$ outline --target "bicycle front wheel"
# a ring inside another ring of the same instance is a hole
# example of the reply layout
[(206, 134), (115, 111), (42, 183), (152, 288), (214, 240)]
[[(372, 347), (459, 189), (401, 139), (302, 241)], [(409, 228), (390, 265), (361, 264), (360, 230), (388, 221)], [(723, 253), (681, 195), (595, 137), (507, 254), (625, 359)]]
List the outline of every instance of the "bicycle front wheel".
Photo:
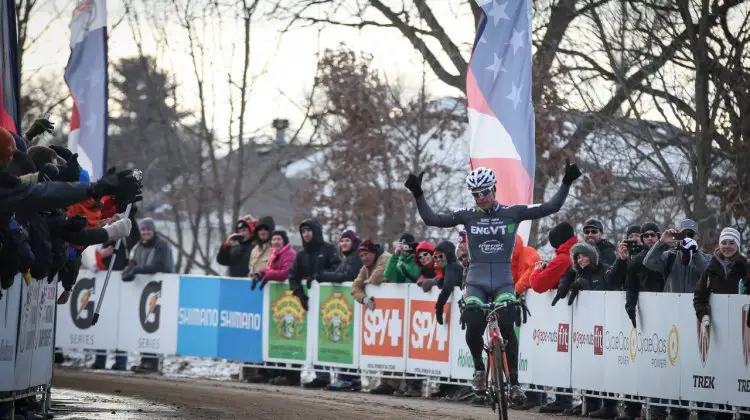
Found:
[(504, 363), (505, 353), (499, 341), (496, 341), (493, 345), (493, 366), (494, 370), (493, 375), (495, 383), (495, 389), (496, 394), (495, 398), (498, 403), (498, 420), (508, 420), (508, 396), (506, 386), (506, 381), (510, 379), (505, 377), (505, 361)]

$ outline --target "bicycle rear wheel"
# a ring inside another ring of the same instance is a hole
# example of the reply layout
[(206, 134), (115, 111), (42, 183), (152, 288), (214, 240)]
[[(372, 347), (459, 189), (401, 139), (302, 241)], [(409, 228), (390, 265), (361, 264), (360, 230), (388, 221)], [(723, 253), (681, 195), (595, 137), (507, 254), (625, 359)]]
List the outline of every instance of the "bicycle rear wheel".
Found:
[(496, 341), (493, 345), (492, 353), (494, 358), (493, 363), (493, 374), (495, 385), (494, 391), (496, 392), (495, 398), (498, 403), (498, 420), (508, 420), (508, 396), (506, 386), (506, 380), (510, 379), (505, 377), (505, 365), (504, 361), (505, 353), (499, 341)]

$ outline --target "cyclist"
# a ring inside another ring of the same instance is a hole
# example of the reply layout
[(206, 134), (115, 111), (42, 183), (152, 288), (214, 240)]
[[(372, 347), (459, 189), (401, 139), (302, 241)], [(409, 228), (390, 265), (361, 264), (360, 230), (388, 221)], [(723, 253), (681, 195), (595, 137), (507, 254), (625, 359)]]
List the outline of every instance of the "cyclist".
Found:
[[(418, 176), (410, 173), (405, 185), (414, 195), (419, 213), (426, 225), (447, 228), (463, 224), (467, 231), (469, 255), (469, 266), (463, 298), (466, 304), (482, 304), (493, 298), (496, 303), (515, 299), (514, 284), (511, 274), (511, 261), (518, 224), (523, 221), (542, 218), (558, 212), (566, 200), (571, 185), (582, 174), (577, 165), (567, 163), (561, 187), (551, 200), (540, 205), (525, 205), (505, 206), (496, 202), (495, 197), (497, 180), (494, 171), (483, 166), (469, 172), (466, 182), (475, 200), (476, 206), (446, 214), (435, 214), (427, 203), (421, 187), (424, 171)], [(466, 341), (473, 358), (475, 369), (472, 385), (478, 394), (486, 390), (486, 373), (482, 356), (484, 344), (483, 335), (486, 328), (486, 318), (481, 310), (468, 310), (462, 315), (466, 328)], [(508, 359), (511, 387), (511, 401), (515, 404), (524, 404), (524, 394), (518, 385), (517, 362), (518, 341), (514, 331), (514, 324), (518, 315), (517, 308), (509, 308), (500, 316), (504, 321), (500, 327), (502, 335), (508, 342)]]

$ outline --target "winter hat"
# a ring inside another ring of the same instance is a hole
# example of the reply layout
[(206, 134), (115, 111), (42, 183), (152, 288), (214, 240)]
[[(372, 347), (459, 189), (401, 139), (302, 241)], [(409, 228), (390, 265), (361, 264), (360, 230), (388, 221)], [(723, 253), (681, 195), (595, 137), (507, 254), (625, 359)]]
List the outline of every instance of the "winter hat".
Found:
[(451, 263), (456, 262), (456, 246), (452, 242), (448, 241), (444, 241), (439, 244), (435, 249), (435, 251), (439, 251), (445, 254), (446, 258), (446, 262)]
[(340, 238), (341, 239), (347, 238), (351, 240), (351, 241), (355, 243), (359, 240), (358, 239), (355, 232), (351, 230), (347, 230), (343, 232)]
[(143, 218), (139, 223), (139, 228), (145, 228), (154, 232), (156, 232), (155, 221), (151, 218)]
[(684, 230), (689, 230), (695, 233), (696, 232), (698, 231), (696, 222), (690, 219), (684, 219), (679, 223), (678, 227), (678, 231), (681, 232), (686, 231)]
[(658, 225), (656, 223), (652, 222), (646, 222), (648, 223), (644, 223), (641, 227), (641, 233), (643, 236), (643, 233), (650, 231), (656, 232), (657, 234), (660, 233), (660, 229)]
[(275, 222), (273, 218), (269, 216), (265, 216), (260, 218), (256, 226), (255, 225), (255, 230), (256, 232), (262, 229), (265, 229), (271, 232), (275, 230)]
[(82, 168), (80, 170), (79, 183), (86, 185), (90, 185), (90, 177), (89, 172)]
[(7, 129), (0, 127), (0, 162), (10, 162), (13, 158), (14, 153), (17, 149), (15, 140), (11, 134)]
[(33, 146), (28, 149), (28, 155), (33, 161), (37, 168), (42, 168), (46, 164), (52, 164), (57, 165), (57, 159), (58, 155), (53, 149), (43, 146)]
[(243, 228), (247, 228), (251, 230), (252, 231), (253, 226), (255, 222), (254, 221), (253, 217), (250, 215), (245, 215), (241, 217), (240, 217), (236, 223), (235, 226), (235, 232), (236, 232)]
[(599, 230), (600, 232), (604, 232), (604, 228), (602, 222), (598, 220), (594, 219), (590, 219), (586, 221), (584, 225), (584, 229), (589, 228), (593, 228)]
[(280, 236), (282, 239), (285, 246), (289, 244), (289, 240), (286, 231), (280, 230), (276, 230), (278, 231), (274, 231), (271, 235), (271, 238), (273, 238), (273, 236)]
[(626, 236), (628, 236), (631, 234), (636, 233), (640, 235), (642, 231), (641, 230), (641, 226), (637, 225), (632, 225), (628, 227), (626, 232)]
[(364, 241), (359, 245), (358, 250), (359, 253), (364, 252), (370, 252), (374, 254), (377, 254), (377, 247), (375, 243), (371, 240), (369, 239)]
[(736, 229), (727, 227), (722, 230), (721, 232), (719, 241), (721, 242), (725, 240), (731, 240), (735, 242), (739, 246), (741, 243), (741, 237), (740, 233)]
[(578, 255), (582, 254), (588, 257), (590, 261), (592, 266), (598, 266), (599, 262), (599, 255), (598, 251), (596, 247), (586, 242), (580, 242), (571, 247), (570, 254), (571, 258), (574, 268), (578, 268), (577, 267), (576, 259)]
[(554, 227), (549, 233), (548, 237), (550, 242), (551, 246), (556, 249), (571, 238), (575, 236), (575, 234), (573, 226), (567, 222), (562, 222)]
[(408, 233), (405, 233), (400, 237), (399, 242), (406, 243), (412, 243), (416, 242), (415, 238), (412, 234)]

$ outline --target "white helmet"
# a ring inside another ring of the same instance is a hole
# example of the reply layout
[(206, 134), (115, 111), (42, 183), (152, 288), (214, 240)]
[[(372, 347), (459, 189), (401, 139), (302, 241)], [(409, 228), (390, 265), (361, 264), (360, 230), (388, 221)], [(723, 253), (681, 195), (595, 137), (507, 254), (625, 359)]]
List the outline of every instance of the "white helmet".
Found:
[(496, 177), (494, 171), (488, 168), (484, 167), (478, 167), (470, 172), (470, 173), (467, 177), (467, 185), (469, 189), (473, 189), (486, 188), (494, 187), (496, 183)]

